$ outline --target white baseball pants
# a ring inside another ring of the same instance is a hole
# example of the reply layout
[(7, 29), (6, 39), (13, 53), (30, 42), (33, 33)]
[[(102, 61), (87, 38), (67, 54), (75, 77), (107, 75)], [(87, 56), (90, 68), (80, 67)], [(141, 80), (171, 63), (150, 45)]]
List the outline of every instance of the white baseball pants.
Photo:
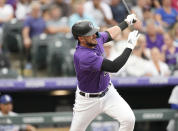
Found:
[(99, 98), (89, 98), (82, 96), (79, 94), (79, 90), (77, 88), (75, 102), (73, 110), (74, 111), (73, 116), (73, 118), (71, 126), (70, 131), (85, 131), (88, 126), (91, 122), (91, 121), (95, 119), (95, 117), (101, 113), (105, 113), (118, 121), (120, 126), (118, 130), (119, 131), (133, 131), (135, 122), (135, 117), (133, 112), (130, 107), (127, 103), (119, 94), (112, 84), (108, 87), (109, 89), (107, 93), (103, 97)]

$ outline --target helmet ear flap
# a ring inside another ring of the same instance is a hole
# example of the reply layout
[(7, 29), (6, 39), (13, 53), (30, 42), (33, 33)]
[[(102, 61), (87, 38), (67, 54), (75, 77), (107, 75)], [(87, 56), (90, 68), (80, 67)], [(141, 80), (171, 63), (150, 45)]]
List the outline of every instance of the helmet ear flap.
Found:
[(74, 35), (74, 39), (78, 40), (78, 36), (76, 35)]
[(96, 32), (96, 33), (97, 38), (101, 37), (100, 36), (99, 32)]

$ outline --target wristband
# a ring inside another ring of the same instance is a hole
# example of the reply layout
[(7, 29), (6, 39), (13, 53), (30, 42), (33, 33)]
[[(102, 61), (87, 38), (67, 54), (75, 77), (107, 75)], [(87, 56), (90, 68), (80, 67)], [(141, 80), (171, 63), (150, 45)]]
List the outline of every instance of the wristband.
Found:
[(125, 21), (122, 22), (118, 25), (122, 31), (128, 27), (128, 23)]

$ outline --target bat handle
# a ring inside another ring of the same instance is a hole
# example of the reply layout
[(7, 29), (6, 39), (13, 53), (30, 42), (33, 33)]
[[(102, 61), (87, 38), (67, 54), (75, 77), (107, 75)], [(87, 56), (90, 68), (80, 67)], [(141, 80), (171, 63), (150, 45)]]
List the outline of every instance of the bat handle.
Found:
[[(131, 32), (132, 31), (134, 30), (134, 26), (132, 24), (130, 27)], [(133, 20), (133, 23), (136, 23), (136, 20)]]
[(133, 23), (136, 23), (136, 20), (133, 20)]

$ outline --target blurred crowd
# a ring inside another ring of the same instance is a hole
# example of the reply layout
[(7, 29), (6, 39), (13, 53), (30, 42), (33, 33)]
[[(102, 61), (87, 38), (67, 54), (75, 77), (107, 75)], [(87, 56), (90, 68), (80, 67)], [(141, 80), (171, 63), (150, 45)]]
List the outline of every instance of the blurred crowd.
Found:
[[(0, 58), (4, 62), (0, 62), (0, 67), (6, 67), (10, 68), (9, 63), (8, 59), (3, 52), (3, 32), (4, 34), (3, 25), (6, 23), (14, 20), (15, 19), (23, 23), (22, 33), (23, 45), (26, 62), (25, 68), (31, 66), (31, 55), (32, 39), (37, 36), (44, 34), (50, 35), (61, 34), (65, 35), (70, 34), (70, 27), (77, 21), (86, 19), (91, 21), (103, 31), (111, 26), (116, 25), (124, 20), (128, 14), (128, 12), (123, 3), (122, 0), (0, 0), (0, 44), (2, 48)], [(121, 76), (167, 76), (178, 75), (178, 0), (126, 0), (132, 13), (135, 13), (139, 20), (134, 26), (142, 34), (137, 43), (137, 45), (128, 61), (121, 71), (112, 75)], [(105, 57), (112, 60), (120, 54), (121, 54), (125, 47), (130, 29), (127, 29), (121, 33), (123, 35), (116, 40), (105, 44)]]

